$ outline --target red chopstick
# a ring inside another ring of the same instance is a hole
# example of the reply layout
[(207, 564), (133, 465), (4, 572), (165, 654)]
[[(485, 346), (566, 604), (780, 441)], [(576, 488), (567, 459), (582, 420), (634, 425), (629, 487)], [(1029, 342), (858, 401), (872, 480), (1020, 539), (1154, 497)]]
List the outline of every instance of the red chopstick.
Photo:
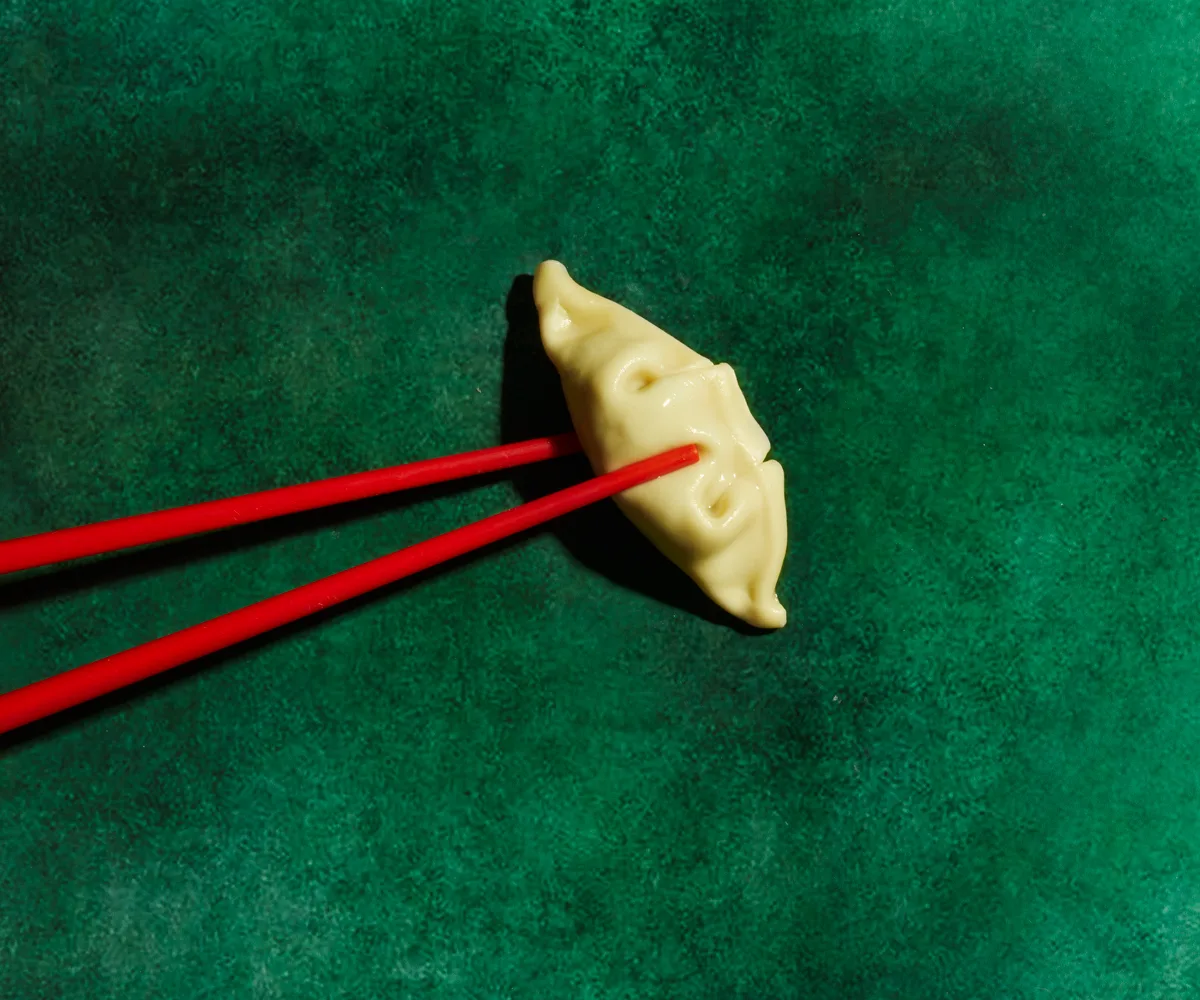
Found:
[(495, 471), (573, 454), (581, 449), (575, 434), (563, 434), (238, 496), (43, 533), (0, 542), (0, 574), (12, 572), (163, 541), (346, 502)]
[(0, 695), (0, 733), (4, 733), (238, 643), (542, 523), (699, 461), (696, 445), (687, 445), (633, 464), (341, 572), (122, 652)]

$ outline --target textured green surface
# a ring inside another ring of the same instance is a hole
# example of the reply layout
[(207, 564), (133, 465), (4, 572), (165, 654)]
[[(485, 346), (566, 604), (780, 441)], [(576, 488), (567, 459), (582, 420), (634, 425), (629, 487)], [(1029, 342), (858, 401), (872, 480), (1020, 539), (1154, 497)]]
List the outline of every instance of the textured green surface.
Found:
[[(1200, 13), (1184, 0), (707, 2), (499, 3), (0, 0), (0, 534), (13, 535), (488, 444), (552, 427), (562, 412), (530, 339), (527, 282), (513, 282), (545, 256), (714, 357), (732, 362), (789, 475), (792, 545), (781, 591), (793, 623), (776, 636), (747, 636), (720, 620), (607, 509), (492, 552), (0, 746), (0, 998), (256, 997), (1179, 998), (1200, 988), (1200, 545), (1196, 432), (1200, 105), (1195, 69)], [(0, 585), (0, 686), (16, 686), (450, 528), (580, 474), (576, 464), (286, 522)]]

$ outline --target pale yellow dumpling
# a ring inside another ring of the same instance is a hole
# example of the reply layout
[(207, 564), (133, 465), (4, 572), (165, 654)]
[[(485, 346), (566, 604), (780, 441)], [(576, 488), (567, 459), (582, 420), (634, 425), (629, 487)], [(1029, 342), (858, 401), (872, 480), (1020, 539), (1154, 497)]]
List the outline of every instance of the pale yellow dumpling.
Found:
[(777, 461), (765, 461), (771, 444), (751, 413), (730, 365), (713, 363), (635, 313), (577, 285), (558, 261), (546, 261), (536, 270), (534, 288), (544, 347), (560, 374), (573, 423), (595, 472), (603, 473), (675, 447), (695, 442), (702, 452), (699, 463), (625, 492), (616, 500), (628, 517), (720, 606), (753, 625), (770, 629), (786, 624), (786, 612), (774, 593), (786, 550), (787, 533), (783, 470)]

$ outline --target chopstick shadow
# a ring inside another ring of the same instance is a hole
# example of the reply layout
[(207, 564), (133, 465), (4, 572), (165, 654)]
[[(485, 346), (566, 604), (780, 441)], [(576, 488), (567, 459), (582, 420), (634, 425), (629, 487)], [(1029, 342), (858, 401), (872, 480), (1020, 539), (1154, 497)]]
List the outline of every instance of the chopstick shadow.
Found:
[[(481, 556), (505, 551), (521, 543), (529, 535), (518, 535), (448, 561), (376, 590), (142, 681), (0, 736), (0, 756), (19, 747), (36, 742), (60, 730), (145, 698), (166, 687), (282, 640), (303, 634), (370, 604), (458, 570)], [(67, 575), (67, 571), (47, 575), (40, 592), (43, 596), (67, 593), (119, 579), (136, 577), (157, 568), (189, 561), (189, 557), (178, 552), (167, 554), (164, 549), (178, 549), (189, 543), (165, 544), (163, 553), (155, 550), (120, 557), (109, 561), (135, 565), (136, 569), (97, 565), (82, 568), (97, 572), (81, 576), (77, 570), (69, 584), (49, 578)], [(348, 516), (330, 517), (322, 523), (335, 524), (368, 515), (360, 511)], [(240, 547), (236, 541), (225, 539), (220, 550), (224, 552)], [(273, 526), (269, 538), (281, 537), (289, 532)], [(255, 526), (250, 525), (227, 532), (231, 535), (247, 532)], [(301, 518), (312, 520), (306, 515), (294, 515), (280, 520), (294, 522)], [(428, 488), (442, 494), (449, 491), (448, 485)], [(376, 505), (374, 501), (362, 501), (344, 506)], [(429, 493), (419, 490), (411, 492), (429, 498)], [(252, 542), (267, 541), (260, 533)], [(504, 475), (500, 473), (487, 478), (498, 480)], [(210, 546), (205, 552), (215, 554)], [(18, 584), (6, 584), (6, 589)]]
[(459, 481), (432, 485), (394, 494), (365, 499), (249, 524), (103, 557), (98, 557), (25, 575), (0, 583), (0, 610), (56, 599), (79, 592), (151, 575), (185, 564), (193, 565), (246, 549), (269, 544), (289, 536), (328, 529), (397, 509), (452, 495), (463, 491), (504, 481), (510, 474), (502, 471)]
[[(0, 610), (50, 600), (147, 576), (178, 566), (222, 557), (236, 551), (266, 545), (290, 535), (331, 528), (392, 510), (450, 495), (465, 489), (464, 482), (450, 482), (315, 510), (73, 564), (0, 583)], [(145, 697), (162, 688), (287, 637), (299, 635), (366, 605), (451, 572), (484, 555), (505, 551), (529, 537), (529, 532), (467, 554), (331, 608), (37, 722), (0, 736), (0, 754), (40, 739), (60, 729)], [(504, 471), (471, 478), (470, 488), (504, 481), (509, 474)], [(296, 586), (310, 581), (297, 579)]]
[[(612, 500), (591, 505), (547, 525), (575, 560), (620, 586), (696, 617), (752, 635), (764, 634), (717, 607), (686, 574), (658, 551), (621, 512)], [(558, 374), (542, 348), (531, 275), (521, 275), (514, 280), (506, 301), (507, 336), (505, 341), (500, 432), (505, 443), (572, 429)], [(585, 458), (575, 457), (513, 470), (512, 481), (525, 502), (574, 484), (593, 474)]]

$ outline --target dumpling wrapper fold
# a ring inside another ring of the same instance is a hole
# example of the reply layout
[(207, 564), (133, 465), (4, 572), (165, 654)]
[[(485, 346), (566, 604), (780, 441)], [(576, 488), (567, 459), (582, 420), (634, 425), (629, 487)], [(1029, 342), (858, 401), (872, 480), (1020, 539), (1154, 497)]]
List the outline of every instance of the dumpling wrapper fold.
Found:
[(718, 605), (754, 626), (775, 629), (786, 624), (786, 612), (775, 592), (786, 549), (787, 532), (783, 469), (777, 461), (767, 459), (770, 441), (751, 413), (731, 366), (710, 361), (635, 313), (578, 285), (558, 261), (545, 261), (535, 272), (534, 291), (544, 348), (560, 374), (573, 425), (597, 475), (670, 449), (695, 442), (702, 454), (699, 463), (634, 488), (615, 498), (626, 515), (663, 553), (687, 573)]

